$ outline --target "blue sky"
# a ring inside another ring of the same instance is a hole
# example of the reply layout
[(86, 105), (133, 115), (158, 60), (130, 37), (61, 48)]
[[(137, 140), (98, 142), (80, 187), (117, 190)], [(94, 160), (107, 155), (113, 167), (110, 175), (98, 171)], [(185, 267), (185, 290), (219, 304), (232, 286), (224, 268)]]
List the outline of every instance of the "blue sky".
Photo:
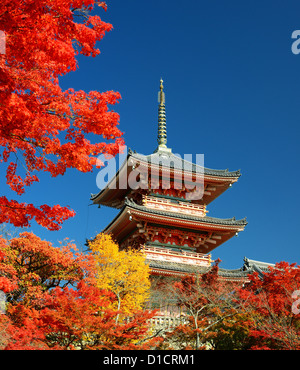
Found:
[[(114, 108), (120, 115), (120, 126), (127, 146), (143, 154), (151, 154), (157, 146), (157, 95), (160, 77), (164, 78), (168, 135), (168, 146), (181, 155), (203, 153), (206, 167), (217, 169), (241, 170), (242, 176), (236, 184), (207, 207), (210, 216), (224, 218), (248, 218), (246, 230), (211, 253), (213, 259), (221, 258), (223, 268), (240, 268), (244, 257), (272, 263), (283, 261), (300, 263), (299, 234), (300, 224), (299, 169), (300, 147), (300, 56), (292, 53), (292, 31), (300, 29), (300, 1), (247, 1), (153, 0), (149, 1), (127, 0), (107, 0), (108, 12), (98, 11), (101, 17), (115, 26), (99, 44), (101, 55), (95, 58), (79, 57), (79, 70), (60, 79), (61, 86), (65, 89), (71, 87), (77, 90), (120, 91), (123, 100)], [(99, 191), (96, 184), (97, 169), (92, 173), (84, 174), (69, 170), (65, 176), (54, 179), (42, 173), (40, 183), (32, 186), (21, 199), (26, 202), (68, 205), (77, 212), (76, 216), (65, 223), (61, 231), (51, 233), (32, 222), (31, 231), (56, 244), (66, 236), (75, 241), (80, 249), (85, 249), (84, 241), (102, 230), (119, 211), (113, 209), (91, 206), (90, 195)], [(2, 184), (0, 193), (12, 196)]]

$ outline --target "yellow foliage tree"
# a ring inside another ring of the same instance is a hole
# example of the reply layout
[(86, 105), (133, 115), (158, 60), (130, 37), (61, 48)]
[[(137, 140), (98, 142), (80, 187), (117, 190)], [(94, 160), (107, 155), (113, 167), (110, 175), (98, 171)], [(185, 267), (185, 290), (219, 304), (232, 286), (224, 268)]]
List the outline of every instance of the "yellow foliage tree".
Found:
[(99, 288), (112, 291), (117, 296), (117, 303), (115, 308), (120, 309), (124, 312), (129, 314), (142, 308), (150, 293), (149, 267), (145, 262), (145, 256), (142, 252), (131, 249), (120, 251), (118, 246), (112, 239), (110, 235), (99, 233), (95, 239), (89, 242), (89, 246), (94, 256), (96, 262), (97, 276), (97, 284)]

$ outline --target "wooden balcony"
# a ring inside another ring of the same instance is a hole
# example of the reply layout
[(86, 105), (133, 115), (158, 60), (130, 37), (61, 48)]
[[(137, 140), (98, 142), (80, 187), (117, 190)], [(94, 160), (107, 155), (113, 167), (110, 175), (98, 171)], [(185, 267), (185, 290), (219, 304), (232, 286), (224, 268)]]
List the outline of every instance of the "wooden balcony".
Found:
[(158, 330), (168, 331), (174, 329), (178, 326), (182, 324), (187, 324), (188, 322), (187, 318), (183, 316), (182, 317), (166, 316), (161, 316), (157, 315), (150, 319), (149, 322), (153, 329)]
[(143, 246), (143, 250), (147, 256), (147, 259), (158, 260), (168, 261), (178, 263), (183, 263), (202, 266), (209, 267), (211, 266), (211, 254), (205, 254), (187, 251), (183, 250), (181, 251), (175, 251), (171, 249), (167, 248), (158, 247), (150, 246)]
[(181, 201), (174, 202), (169, 199), (165, 198), (149, 196), (143, 196), (143, 205), (150, 208), (154, 209), (163, 210), (169, 212), (180, 213), (198, 216), (198, 217), (202, 217), (206, 216), (207, 212), (205, 205), (200, 205), (187, 202)]

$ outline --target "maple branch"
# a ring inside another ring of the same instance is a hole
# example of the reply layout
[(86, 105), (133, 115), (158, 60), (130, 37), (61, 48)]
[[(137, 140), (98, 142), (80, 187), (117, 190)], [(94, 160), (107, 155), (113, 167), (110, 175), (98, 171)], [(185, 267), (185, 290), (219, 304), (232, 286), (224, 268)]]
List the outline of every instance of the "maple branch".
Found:
[(162, 328), (160, 329), (158, 329), (153, 335), (143, 338), (136, 343), (139, 345), (147, 341), (156, 337), (161, 333), (162, 333), (164, 329)]
[(15, 135), (17, 134), (10, 133), (9, 136), (13, 138), (17, 138), (16, 139), (24, 142), (29, 143), (37, 147), (38, 148), (43, 148), (44, 150), (45, 146), (45, 145), (37, 143), (37, 141), (32, 140), (34, 139), (30, 139), (23, 137), (19, 136), (21, 135)]

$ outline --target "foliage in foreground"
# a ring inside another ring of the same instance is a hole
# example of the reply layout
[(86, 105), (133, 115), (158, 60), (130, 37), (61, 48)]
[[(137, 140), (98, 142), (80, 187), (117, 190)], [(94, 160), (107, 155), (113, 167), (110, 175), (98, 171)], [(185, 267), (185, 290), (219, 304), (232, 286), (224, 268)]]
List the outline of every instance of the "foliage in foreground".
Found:
[[(218, 263), (205, 275), (186, 275), (180, 280), (163, 287), (164, 294), (171, 296), (181, 311), (184, 321), (172, 331), (160, 336), (151, 329), (149, 321), (157, 312), (142, 309), (149, 296), (148, 268), (145, 264), (145, 257), (138, 252), (129, 251), (127, 255), (120, 251), (110, 237), (99, 235), (89, 244), (91, 251), (87, 254), (79, 253), (74, 245), (68, 242), (58, 248), (31, 233), (25, 232), (9, 240), (0, 237), (0, 290), (6, 294), (5, 314), (0, 314), (0, 349), (106, 349), (110, 350), (123, 349), (213, 349), (219, 350), (276, 349), (300, 349), (300, 316), (295, 293), (299, 293), (300, 281), (300, 267), (282, 261), (269, 269), (262, 280), (256, 272), (249, 276), (249, 282), (243, 286), (239, 283), (232, 283), (220, 279), (218, 275)], [(141, 286), (137, 289), (140, 280)]]
[[(13, 192), (19, 196), (24, 194), (26, 187), (38, 182), (40, 172), (46, 172), (53, 177), (64, 174), (70, 167), (82, 172), (91, 172), (99, 154), (114, 156), (119, 152), (119, 146), (124, 144), (121, 132), (118, 128), (119, 116), (116, 112), (109, 110), (109, 106), (117, 103), (121, 97), (118, 92), (110, 91), (102, 93), (95, 91), (86, 92), (72, 89), (62, 90), (58, 80), (70, 72), (76, 71), (78, 67), (77, 55), (96, 57), (100, 52), (96, 45), (112, 28), (111, 24), (105, 22), (97, 15), (91, 13), (97, 4), (106, 10), (106, 3), (93, 0), (21, 0), (0, 0), (0, 30), (5, 33), (6, 53), (0, 55), (0, 145), (1, 182), (6, 183)], [(0, 200), (0, 223), (10, 223), (17, 227), (29, 227), (32, 220), (50, 230), (60, 229), (63, 222), (76, 214), (69, 207), (61, 205), (31, 204), (1, 195)]]
[(149, 328), (148, 319), (152, 317), (154, 313), (150, 311), (134, 310), (129, 314), (120, 307), (115, 309), (116, 296), (112, 291), (98, 288), (96, 263), (92, 254), (86, 255), (71, 250), (76, 248), (70, 242), (60, 248), (55, 247), (31, 233), (26, 232), (8, 241), (0, 237), (0, 290), (6, 293), (7, 301), (5, 314), (0, 315), (0, 349), (108, 349), (112, 350), (123, 349), (147, 349), (154, 345), (152, 340), (147, 339)]
[(94, 240), (90, 241), (88, 245), (92, 252), (96, 263), (97, 279), (97, 286), (101, 289), (110, 291), (115, 295), (117, 299), (115, 308), (123, 310), (128, 313), (142, 308), (149, 297), (150, 291), (149, 267), (145, 262), (145, 256), (142, 252), (130, 249), (120, 251), (118, 246), (112, 239), (110, 235), (98, 234)]
[(177, 349), (210, 349), (243, 350), (251, 349), (300, 350), (300, 311), (295, 300), (300, 294), (300, 266), (284, 262), (280, 262), (273, 267), (269, 267), (269, 271), (265, 273), (263, 279), (255, 272), (249, 276), (249, 282), (245, 284), (228, 282), (219, 278), (217, 264), (207, 273), (202, 275), (185, 276), (182, 280), (173, 284), (170, 288), (176, 298), (177, 305), (186, 312), (186, 320), (166, 337), (160, 348)]

